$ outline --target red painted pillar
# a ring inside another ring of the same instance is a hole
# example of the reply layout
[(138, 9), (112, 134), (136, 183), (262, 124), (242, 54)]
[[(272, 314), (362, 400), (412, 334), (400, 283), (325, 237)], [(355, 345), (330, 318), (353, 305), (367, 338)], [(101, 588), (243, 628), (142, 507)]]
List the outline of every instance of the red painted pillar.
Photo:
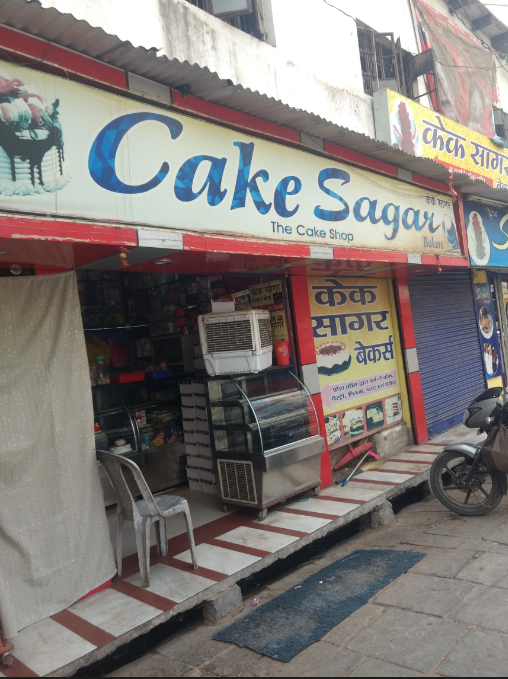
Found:
[(321, 487), (330, 486), (333, 482), (329, 451), (326, 436), (326, 430), (317, 367), (309, 298), (308, 293), (308, 284), (306, 276), (291, 276), (290, 280), (293, 301), (294, 319), (294, 329), (297, 352), (302, 369), (303, 380), (311, 393), (318, 417), (321, 434), (325, 440), (326, 446), (321, 458)]
[(420, 374), (418, 362), (408, 284), (407, 278), (396, 278), (395, 283), (400, 316), (400, 326), (401, 336), (405, 357), (405, 363), (408, 376), (408, 382), (414, 430), (415, 442), (420, 444), (428, 440), (428, 435)]

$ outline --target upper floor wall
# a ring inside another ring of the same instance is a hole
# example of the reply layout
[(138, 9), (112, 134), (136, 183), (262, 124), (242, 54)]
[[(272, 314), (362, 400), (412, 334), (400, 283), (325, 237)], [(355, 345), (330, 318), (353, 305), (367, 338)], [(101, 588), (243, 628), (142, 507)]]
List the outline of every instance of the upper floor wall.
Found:
[[(391, 33), (400, 40), (402, 49), (413, 54), (421, 51), (413, 18), (412, 0), (391, 0), (385, 3), (378, 0), (257, 0), (261, 39), (251, 36), (200, 8), (207, 0), (69, 0), (41, 0), (42, 7), (53, 7), (62, 12), (67, 12), (135, 45), (158, 50), (158, 54), (200, 66), (218, 74), (221, 79), (278, 100), (289, 106), (318, 115), (338, 125), (375, 137), (372, 97), (365, 93), (358, 39), (357, 25), (364, 25), (380, 33)], [(500, 105), (508, 110), (508, 65), (498, 65), (498, 87), (500, 94)], [(468, 19), (451, 12), (446, 0), (425, 0), (431, 6), (463, 28)], [(416, 87), (422, 93), (426, 89), (421, 78)], [(431, 105), (424, 97), (419, 103)]]

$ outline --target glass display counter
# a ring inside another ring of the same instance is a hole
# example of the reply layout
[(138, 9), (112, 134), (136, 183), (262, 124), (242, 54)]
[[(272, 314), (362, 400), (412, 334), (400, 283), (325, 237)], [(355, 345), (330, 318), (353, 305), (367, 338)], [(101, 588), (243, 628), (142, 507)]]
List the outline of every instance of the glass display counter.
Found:
[[(92, 387), (95, 429), (95, 441), (96, 449), (109, 450), (130, 458), (140, 466), (152, 492), (158, 492), (186, 481), (185, 458), (178, 385), (174, 380), (161, 379), (118, 385), (107, 385)], [(106, 505), (117, 502), (107, 478), (101, 467), (99, 467)]]
[(233, 504), (254, 507), (260, 510), (260, 518), (264, 518), (268, 507), (302, 492), (319, 487), (321, 456), (326, 444), (320, 432), (317, 413), (309, 390), (289, 368), (268, 370), (262, 373), (207, 379), (209, 414), (212, 430), (212, 444), (217, 481), (223, 505)]

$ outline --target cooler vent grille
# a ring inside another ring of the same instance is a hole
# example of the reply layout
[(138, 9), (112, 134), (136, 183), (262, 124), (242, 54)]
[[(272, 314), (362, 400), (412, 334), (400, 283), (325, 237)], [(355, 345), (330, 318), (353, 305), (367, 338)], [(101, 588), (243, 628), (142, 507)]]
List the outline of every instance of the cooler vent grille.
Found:
[(208, 323), (205, 322), (206, 338), (208, 353), (218, 353), (232, 351), (254, 350), (252, 328), (250, 320), (225, 320), (220, 322)]
[(270, 319), (268, 318), (263, 318), (258, 320), (261, 348), (263, 348), (272, 345), (272, 335)]
[(218, 460), (218, 464), (222, 494), (223, 500), (234, 500), (249, 504), (257, 504), (253, 470), (253, 466), (251, 462), (245, 462), (226, 460)]

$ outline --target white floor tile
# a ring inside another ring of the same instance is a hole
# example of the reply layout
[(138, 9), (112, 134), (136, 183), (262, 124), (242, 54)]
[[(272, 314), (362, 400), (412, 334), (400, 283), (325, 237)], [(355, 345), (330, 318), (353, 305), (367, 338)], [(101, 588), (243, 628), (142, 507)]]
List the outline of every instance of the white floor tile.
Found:
[[(217, 546), (205, 544), (201, 544), (196, 547), (198, 562), (202, 566), (209, 569), (223, 574), (230, 575), (237, 572), (259, 560), (259, 557), (228, 550)], [(191, 556), (189, 550), (175, 557), (178, 559), (191, 564)]]
[(421, 473), (427, 470), (432, 463), (429, 459), (429, 465), (419, 464), (413, 464), (409, 463), (392, 461), (388, 461), (383, 465), (383, 469), (387, 471), (393, 470), (394, 471), (403, 471)]
[(405, 474), (393, 474), (372, 470), (374, 471), (369, 471), (362, 474), (362, 479), (367, 480), (365, 481), (372, 480), (386, 482), (395, 483), (399, 484), (409, 479), (413, 478), (413, 475)]
[(399, 459), (420, 461), (432, 463), (435, 459), (439, 453), (434, 454), (436, 455), (431, 455), (415, 452), (417, 451), (411, 451), (409, 452), (405, 452), (395, 456), (391, 459), (395, 460)]
[(15, 646), (14, 655), (37, 674), (43, 676), (77, 659), (94, 650), (96, 647), (53, 620), (48, 618), (26, 628), (17, 635), (14, 642)]
[(269, 513), (267, 517), (264, 521), (254, 521), (257, 523), (274, 526), (282, 528), (294, 530), (306, 533), (311, 533), (329, 523), (331, 520), (319, 518), (274, 511)]
[(239, 545), (258, 549), (273, 553), (293, 542), (299, 539), (295, 537), (266, 531), (249, 527), (239, 527), (223, 535), (219, 536), (219, 539)]
[[(150, 587), (146, 590), (179, 603), (202, 591), (215, 584), (215, 582), (206, 578), (161, 564), (157, 564), (150, 569)], [(126, 581), (141, 588), (141, 578), (138, 573), (126, 579)]]
[[(349, 482), (348, 486), (352, 488), (361, 488), (367, 490), (376, 489), (380, 495), (393, 490), (393, 486), (389, 485), (375, 484), (364, 482), (357, 480), (363, 478), (364, 474), (360, 475), (362, 476), (357, 477)], [(388, 481), (388, 479), (385, 480)]]
[(5, 675), (1, 672), (0, 673), (0, 678), (7, 676)]
[(118, 637), (132, 629), (160, 614), (160, 610), (139, 601), (121, 593), (109, 588), (71, 606), (69, 610), (82, 618), (113, 635)]
[(355, 506), (351, 504), (338, 502), (331, 500), (323, 500), (314, 498), (310, 498), (308, 501), (302, 502), (294, 502), (286, 505), (287, 508), (332, 515), (337, 516), (341, 516), (349, 512), (354, 510)]
[(427, 446), (424, 444), (420, 446), (411, 446), (406, 449), (406, 450), (415, 452), (419, 452), (423, 451), (428, 452), (434, 452), (438, 454), (446, 447), (444, 446)]
[(370, 485), (368, 489), (361, 487), (356, 483), (353, 484), (349, 483), (344, 487), (335, 485), (321, 490), (322, 495), (348, 499), (365, 501), (366, 502), (382, 494), (384, 491), (383, 487)]

